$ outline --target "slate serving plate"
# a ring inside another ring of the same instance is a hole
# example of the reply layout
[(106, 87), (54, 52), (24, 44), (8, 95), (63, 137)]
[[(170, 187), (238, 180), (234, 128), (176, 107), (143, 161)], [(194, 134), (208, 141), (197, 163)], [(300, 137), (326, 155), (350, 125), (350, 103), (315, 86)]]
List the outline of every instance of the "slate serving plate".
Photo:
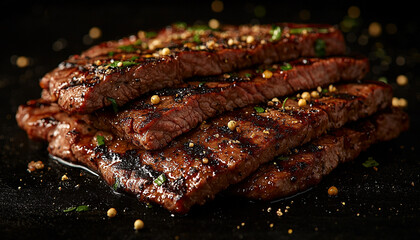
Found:
[[(46, 73), (71, 54), (78, 53), (93, 44), (134, 33), (139, 29), (161, 27), (168, 23), (181, 20), (192, 23), (198, 19), (206, 23), (210, 18), (218, 18), (221, 22), (236, 23), (287, 21), (303, 21), (298, 17), (302, 9), (307, 9), (312, 17), (305, 22), (339, 23), (345, 19), (351, 4), (337, 3), (326, 9), (326, 4), (300, 3), (240, 2), (225, 3), (222, 13), (211, 11), (211, 1), (199, 3), (138, 3), (118, 4), (110, 2), (92, 3), (73, 2), (69, 3), (19, 5), (10, 2), (2, 3), (4, 12), (1, 18), (4, 46), (1, 62), (0, 83), (0, 130), (0, 233), (3, 239), (227, 239), (414, 239), (420, 235), (420, 195), (419, 126), (420, 80), (418, 47), (419, 25), (412, 10), (407, 6), (399, 5), (376, 11), (377, 5), (353, 2), (362, 12), (352, 33), (346, 33), (350, 50), (368, 55), (372, 62), (371, 78), (385, 77), (394, 87), (396, 96), (406, 98), (409, 104), (406, 110), (411, 116), (411, 129), (393, 141), (377, 144), (350, 163), (341, 165), (318, 185), (301, 194), (274, 202), (252, 202), (222, 193), (213, 201), (203, 206), (196, 207), (186, 216), (173, 215), (157, 206), (149, 207), (140, 203), (133, 197), (115, 193), (98, 177), (84, 170), (63, 165), (48, 156), (45, 143), (31, 141), (16, 124), (14, 116), (18, 106), (30, 99), (39, 97), (38, 80)], [(377, 37), (369, 37), (368, 30), (369, 24), (375, 21), (383, 25), (383, 34)], [(41, 171), (27, 173), (27, 165), (31, 160), (44, 162), (45, 168)], [(103, 30), (101, 39), (86, 40), (86, 36), (93, 25)], [(361, 164), (372, 156), (380, 165), (376, 171)], [(62, 212), (67, 208), (87, 204), (90, 210), (83, 212)], [(408, 77), (409, 84), (401, 87), (395, 83), (396, 77), (402, 74)], [(133, 222), (139, 218), (145, 222), (145, 228), (137, 232), (133, 230)], [(337, 197), (329, 197), (326, 190), (334, 184), (340, 190)], [(20, 56), (25, 56), (29, 61), (27, 67), (18, 67), (15, 60)], [(106, 212), (111, 206), (118, 210), (116, 218), (108, 219)], [(398, 27), (396, 34), (386, 34), (386, 28), (391, 23)], [(265, 16), (255, 17), (255, 9), (263, 5)], [(368, 37), (368, 44), (358, 41), (362, 35)], [(60, 179), (65, 173), (70, 179), (64, 182)], [(275, 212), (282, 209), (283, 216), (279, 217)], [(60, 42), (62, 49), (56, 48)]]

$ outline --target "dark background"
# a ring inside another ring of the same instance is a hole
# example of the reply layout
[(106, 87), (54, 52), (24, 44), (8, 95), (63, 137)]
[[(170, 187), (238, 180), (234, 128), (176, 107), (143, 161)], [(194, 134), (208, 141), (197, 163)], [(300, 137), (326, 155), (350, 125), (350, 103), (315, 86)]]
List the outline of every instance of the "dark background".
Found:
[[(420, 92), (419, 53), (420, 28), (417, 9), (407, 1), (386, 2), (363, 1), (223, 1), (223, 10), (219, 13), (211, 9), (212, 1), (99, 1), (95, 2), (79, 1), (26, 3), (14, 1), (1, 1), (0, 6), (0, 26), (2, 49), (0, 67), (0, 129), (0, 235), (2, 239), (94, 239), (98, 238), (145, 239), (284, 239), (289, 238), (310, 239), (414, 239), (420, 235), (420, 190), (419, 143), (418, 136)], [(411, 129), (395, 140), (375, 145), (353, 162), (340, 166), (319, 185), (297, 196), (271, 203), (251, 202), (222, 194), (214, 201), (204, 206), (195, 208), (186, 216), (174, 216), (159, 207), (148, 208), (130, 196), (117, 195), (97, 177), (80, 170), (61, 165), (48, 157), (45, 144), (28, 140), (25, 133), (17, 127), (14, 116), (19, 104), (40, 96), (39, 79), (72, 54), (76, 54), (97, 43), (136, 34), (138, 30), (158, 29), (176, 21), (207, 24), (213, 18), (224, 24), (234, 24), (286, 22), (326, 23), (338, 25), (344, 32), (348, 45), (348, 53), (361, 53), (369, 57), (372, 66), (368, 79), (386, 79), (394, 88), (396, 97), (408, 99), (407, 110), (411, 118)], [(41, 160), (46, 164), (45, 170), (32, 173), (27, 173), (27, 162)], [(90, 205), (90, 211), (77, 213), (62, 213), (65, 208), (78, 205)], [(372, 157), (380, 163), (377, 171), (361, 166), (368, 157)], [(145, 223), (145, 229), (138, 232), (133, 231), (133, 221), (140, 217)], [(382, 27), (381, 34), (374, 36), (368, 31), (374, 21)], [(101, 29), (101, 37), (94, 39), (88, 37), (92, 26)], [(340, 194), (336, 197), (329, 197), (326, 190), (332, 185), (337, 186)], [(116, 218), (108, 219), (105, 212), (111, 207), (115, 207), (119, 213)], [(408, 78), (408, 84), (404, 86), (396, 85), (396, 77), (402, 74)], [(361, 15), (352, 18), (348, 9), (356, 5)], [(65, 172), (71, 178), (68, 182), (59, 181)], [(275, 213), (281, 207), (284, 216), (278, 217)], [(285, 213), (286, 205), (291, 208)]]

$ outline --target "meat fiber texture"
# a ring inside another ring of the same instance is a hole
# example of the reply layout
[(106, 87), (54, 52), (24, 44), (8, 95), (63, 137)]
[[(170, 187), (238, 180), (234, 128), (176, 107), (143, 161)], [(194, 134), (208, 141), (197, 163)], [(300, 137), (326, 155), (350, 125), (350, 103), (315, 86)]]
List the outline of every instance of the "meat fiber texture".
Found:
[(115, 103), (120, 106), (150, 91), (175, 87), (183, 83), (185, 79), (196, 76), (208, 76), (220, 74), (261, 64), (267, 64), (294, 59), (302, 56), (307, 57), (321, 57), (337, 55), (343, 55), (346, 50), (345, 42), (342, 33), (335, 27), (329, 25), (278, 23), (280, 24), (250, 26), (246, 25), (234, 26), (224, 26), (219, 29), (188, 27), (176, 25), (170, 26), (162, 30), (154, 37), (147, 37), (147, 33), (115, 41), (106, 42), (93, 47), (81, 54), (72, 56), (42, 78), (40, 84), (43, 89), (42, 96), (45, 100), (58, 103), (61, 108), (68, 112), (89, 113)]
[[(258, 169), (261, 164), (268, 162), (278, 155), (287, 153), (290, 149), (306, 143), (326, 133), (330, 129), (342, 127), (345, 123), (369, 116), (391, 105), (392, 88), (388, 85), (377, 82), (371, 83), (342, 84), (336, 86), (336, 91), (322, 94), (320, 98), (310, 100), (306, 106), (298, 106), (298, 99), (283, 98), (271, 106), (261, 105), (245, 107), (213, 118), (192, 131), (173, 140), (166, 148), (155, 151), (147, 151), (118, 138), (109, 132), (99, 131), (85, 121), (82, 115), (69, 115), (61, 111), (57, 105), (34, 100), (20, 107), (16, 117), (20, 126), (27, 131), (30, 137), (49, 141), (48, 151), (53, 155), (86, 166), (99, 173), (109, 185), (120, 191), (128, 192), (137, 196), (141, 201), (159, 204), (172, 212), (187, 213), (192, 206), (203, 204), (233, 184), (237, 184)], [(232, 120), (236, 122), (236, 128), (230, 129), (227, 125)]]
[[(210, 77), (197, 77), (186, 83), (176, 88), (166, 89), (152, 92), (128, 103), (124, 107), (109, 108), (96, 112), (92, 121), (98, 129), (110, 131), (114, 134), (146, 149), (152, 150), (164, 147), (177, 136), (189, 131), (204, 121), (221, 113), (254, 104), (266, 102), (273, 98), (289, 95), (301, 90), (307, 90), (321, 86), (327, 88), (331, 84), (341, 81), (351, 82), (363, 79), (369, 68), (369, 64), (367, 58), (337, 57), (328, 58), (303, 58), (291, 61), (261, 66), (257, 68), (243, 70)], [(152, 95), (160, 96), (160, 103), (152, 104), (150, 100)]]

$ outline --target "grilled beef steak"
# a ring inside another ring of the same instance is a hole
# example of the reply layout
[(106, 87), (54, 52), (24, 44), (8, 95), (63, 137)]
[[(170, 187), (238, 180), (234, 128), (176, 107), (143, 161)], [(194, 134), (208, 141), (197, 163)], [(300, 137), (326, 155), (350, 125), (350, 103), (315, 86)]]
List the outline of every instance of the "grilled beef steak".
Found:
[(263, 165), (254, 173), (245, 180), (229, 189), (235, 194), (257, 200), (273, 200), (295, 194), (308, 188), (320, 182), (323, 176), (328, 174), (341, 163), (353, 160), (363, 151), (369, 148), (371, 145), (380, 141), (387, 141), (397, 137), (403, 131), (407, 130), (409, 126), (409, 122), (408, 115), (401, 110), (393, 108), (386, 111), (382, 111), (371, 118), (354, 123), (333, 131), (317, 139), (302, 147), (292, 149), (289, 154), (276, 157), (274, 161)]
[[(288, 95), (300, 90), (306, 90), (322, 86), (327, 86), (338, 81), (353, 81), (363, 79), (369, 68), (368, 60), (364, 58), (359, 59), (346, 57), (333, 57), (324, 59), (314, 58), (296, 60), (279, 64), (268, 65), (252, 70), (244, 70), (227, 74), (210, 77), (201, 77), (193, 81), (184, 84), (178, 88), (166, 89), (150, 93), (119, 108), (116, 114), (113, 109), (101, 110), (95, 113), (97, 117), (93, 121), (98, 129), (111, 131), (118, 136), (130, 141), (137, 146), (142, 146), (148, 149), (157, 149), (165, 146), (174, 138), (190, 130), (205, 120), (223, 112), (269, 100), (275, 97)], [(151, 95), (157, 95), (161, 98), (159, 104), (151, 104)]]
[(100, 174), (114, 188), (134, 194), (142, 201), (158, 203), (172, 212), (184, 213), (197, 204), (203, 204), (230, 185), (238, 183), (255, 171), (262, 164), (268, 162), (278, 155), (287, 153), (289, 149), (304, 144), (325, 133), (328, 129), (340, 127), (347, 122), (368, 116), (391, 105), (392, 91), (390, 86), (379, 83), (361, 83), (337, 85), (337, 90), (312, 101), (305, 106), (298, 107), (298, 101), (291, 98), (286, 101), (277, 102), (271, 106), (250, 106), (218, 116), (173, 141), (165, 149), (154, 151), (142, 150), (127, 142), (119, 139), (109, 133), (99, 131), (84, 122), (82, 117), (76, 115), (71, 116), (59, 111), (57, 106), (53, 106), (34, 101), (20, 107), (16, 117), (19, 125), (34, 137), (49, 140), (48, 150), (51, 154), (87, 166)]
[(77, 112), (82, 113), (91, 112), (109, 105), (115, 101), (117, 105), (122, 105), (150, 91), (176, 86), (182, 83), (184, 79), (196, 76), (204, 76), (215, 75), (260, 64), (268, 64), (297, 58), (301, 56), (311, 57), (320, 56), (341, 55), (345, 53), (345, 44), (341, 31), (329, 25), (301, 24), (278, 24), (276, 25), (239, 26), (227, 26), (217, 30), (198, 28), (189, 28), (177, 26), (168, 27), (163, 30), (154, 38), (138, 37), (132, 37), (118, 41), (101, 44), (88, 50), (84, 54), (72, 56), (42, 78), (40, 85), (44, 89), (42, 95), (45, 100), (56, 102), (63, 109), (69, 112)]

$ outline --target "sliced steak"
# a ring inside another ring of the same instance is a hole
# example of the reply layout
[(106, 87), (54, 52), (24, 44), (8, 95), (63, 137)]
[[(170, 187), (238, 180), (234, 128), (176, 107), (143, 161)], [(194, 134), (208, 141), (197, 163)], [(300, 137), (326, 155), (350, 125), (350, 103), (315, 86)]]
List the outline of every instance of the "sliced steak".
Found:
[[(299, 107), (297, 100), (291, 98), (287, 101), (277, 102), (270, 106), (250, 106), (218, 116), (174, 140), (165, 148), (161, 150), (149, 151), (141, 149), (108, 133), (97, 131), (77, 117), (63, 116), (61, 112), (51, 113), (50, 117), (60, 122), (46, 134), (49, 145), (48, 150), (53, 155), (85, 165), (97, 172), (114, 188), (134, 194), (142, 201), (157, 203), (173, 212), (185, 213), (194, 205), (203, 204), (230, 185), (238, 183), (255, 171), (262, 164), (271, 160), (277, 155), (286, 153), (291, 148), (302, 145), (323, 134), (329, 129), (340, 127), (347, 122), (371, 115), (379, 110), (391, 106), (392, 87), (381, 83), (340, 84), (335, 92), (310, 102), (305, 106)], [(26, 105), (20, 107), (16, 117), (21, 126), (29, 133), (35, 125), (38, 129), (43, 127), (45, 116), (38, 106)], [(234, 128), (229, 121), (236, 121)], [(36, 119), (35, 113), (41, 117)], [(27, 120), (39, 122), (39, 124)]]
[(196, 76), (204, 76), (215, 75), (260, 64), (268, 64), (297, 58), (301, 56), (313, 57), (318, 56), (341, 55), (345, 53), (345, 43), (341, 31), (329, 25), (299, 24), (279, 24), (277, 25), (239, 26), (227, 26), (217, 30), (198, 28), (189, 28), (174, 26), (165, 28), (156, 38), (145, 38), (133, 37), (115, 42), (104, 43), (90, 49), (83, 54), (72, 56), (42, 78), (40, 84), (43, 89), (43, 98), (53, 102), (57, 101), (60, 107), (69, 112), (78, 112), (82, 113), (91, 112), (111, 104), (110, 98), (115, 100), (118, 105), (122, 105), (150, 91), (176, 86), (182, 83), (184, 79)]
[[(279, 64), (268, 65), (252, 70), (244, 70), (227, 74), (210, 77), (200, 77), (177, 88), (167, 89), (153, 92), (133, 101), (119, 109), (118, 114), (112, 109), (101, 110), (96, 113), (97, 118), (93, 121), (98, 129), (111, 131), (118, 136), (130, 141), (134, 144), (150, 150), (162, 148), (168, 144), (174, 138), (192, 129), (205, 120), (223, 112), (232, 110), (236, 108), (268, 101), (273, 98), (288, 95), (300, 90), (307, 90), (321, 86), (327, 86), (340, 80), (345, 81), (354, 81), (362, 79), (368, 71), (369, 65), (367, 58), (332, 57), (324, 59), (314, 58), (296, 60)], [(151, 104), (151, 95), (157, 95), (161, 98), (159, 104)], [(267, 74), (272, 74), (268, 79)]]
[(324, 176), (328, 174), (341, 163), (353, 160), (363, 151), (367, 150), (372, 144), (382, 141), (387, 141), (397, 137), (402, 131), (406, 131), (409, 126), (409, 120), (408, 115), (401, 110), (393, 108), (386, 111), (382, 111), (369, 119), (357, 121), (358, 122), (333, 131), (321, 137), (302, 147), (292, 149), (289, 154), (276, 157), (274, 161), (263, 165), (254, 173), (240, 184), (231, 187), (230, 191), (238, 195), (252, 199), (259, 200), (273, 200), (292, 195), (304, 190), (319, 183)]

